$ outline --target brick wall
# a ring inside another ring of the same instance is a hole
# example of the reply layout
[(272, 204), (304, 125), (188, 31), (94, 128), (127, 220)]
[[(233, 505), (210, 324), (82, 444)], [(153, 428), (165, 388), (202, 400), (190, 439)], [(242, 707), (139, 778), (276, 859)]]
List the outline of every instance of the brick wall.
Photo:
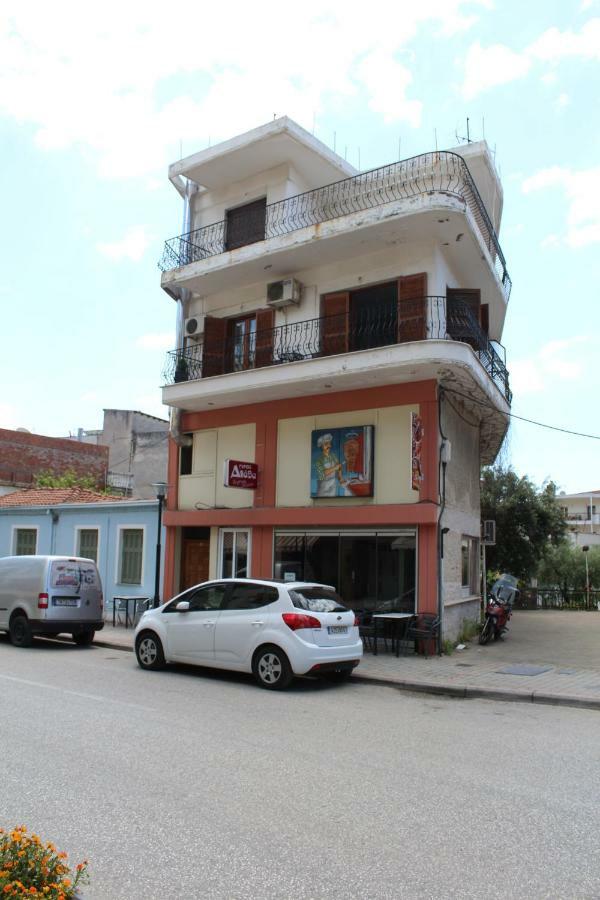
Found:
[(80, 476), (95, 476), (97, 488), (104, 488), (108, 466), (108, 447), (87, 444), (68, 439), (56, 438), (4, 429), (0, 429), (0, 482), (12, 484), (31, 485), (35, 475), (43, 471), (50, 471), (55, 474), (62, 474), (70, 469)]

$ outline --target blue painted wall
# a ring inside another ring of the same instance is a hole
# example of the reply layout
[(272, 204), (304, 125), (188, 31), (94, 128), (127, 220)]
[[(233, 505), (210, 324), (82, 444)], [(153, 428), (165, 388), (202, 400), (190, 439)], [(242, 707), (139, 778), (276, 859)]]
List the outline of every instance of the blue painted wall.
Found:
[[(14, 554), (14, 528), (38, 528), (37, 555), (77, 555), (77, 528), (95, 528), (99, 529), (98, 567), (102, 581), (105, 603), (108, 607), (113, 596), (118, 595), (153, 597), (154, 591), (158, 514), (157, 501), (123, 501), (115, 503), (83, 504), (77, 505), (57, 505), (51, 509), (39, 508), (0, 509), (0, 557)], [(122, 527), (139, 527), (144, 529), (144, 537), (141, 585), (119, 584), (118, 578), (119, 532)], [(163, 527), (161, 542), (161, 583), (164, 567), (165, 531)], [(59, 518), (54, 524), (52, 513)]]

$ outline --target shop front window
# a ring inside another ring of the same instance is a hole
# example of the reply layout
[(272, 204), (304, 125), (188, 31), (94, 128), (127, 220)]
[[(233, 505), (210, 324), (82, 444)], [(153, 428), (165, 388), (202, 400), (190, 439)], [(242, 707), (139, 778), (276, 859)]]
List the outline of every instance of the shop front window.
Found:
[(333, 586), (341, 595), (345, 604), (355, 609), (414, 612), (416, 599), (416, 532), (408, 531), (391, 533), (375, 532), (356, 534), (340, 532), (318, 533), (314, 532), (298, 533), (275, 533), (274, 562), (274, 577), (284, 580), (306, 580)]

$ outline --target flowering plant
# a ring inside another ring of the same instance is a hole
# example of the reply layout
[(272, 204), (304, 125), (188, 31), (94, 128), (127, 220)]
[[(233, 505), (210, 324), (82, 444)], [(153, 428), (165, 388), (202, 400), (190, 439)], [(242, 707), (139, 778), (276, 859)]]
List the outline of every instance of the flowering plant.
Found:
[(78, 864), (73, 874), (67, 863), (67, 853), (59, 852), (51, 842), (44, 843), (36, 834), (28, 834), (26, 826), (18, 826), (8, 832), (0, 828), (0, 900), (7, 898), (39, 897), (45, 900), (68, 900), (75, 897), (77, 886), (88, 882), (87, 861)]

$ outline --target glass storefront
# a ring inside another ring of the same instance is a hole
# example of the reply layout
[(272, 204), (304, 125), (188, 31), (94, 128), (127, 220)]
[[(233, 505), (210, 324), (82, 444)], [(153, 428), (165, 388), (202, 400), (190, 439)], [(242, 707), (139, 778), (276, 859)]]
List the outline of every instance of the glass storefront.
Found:
[(355, 609), (414, 612), (416, 593), (416, 530), (403, 530), (392, 532), (276, 532), (274, 536), (274, 577), (286, 580), (301, 580), (314, 581), (335, 586), (348, 606)]

